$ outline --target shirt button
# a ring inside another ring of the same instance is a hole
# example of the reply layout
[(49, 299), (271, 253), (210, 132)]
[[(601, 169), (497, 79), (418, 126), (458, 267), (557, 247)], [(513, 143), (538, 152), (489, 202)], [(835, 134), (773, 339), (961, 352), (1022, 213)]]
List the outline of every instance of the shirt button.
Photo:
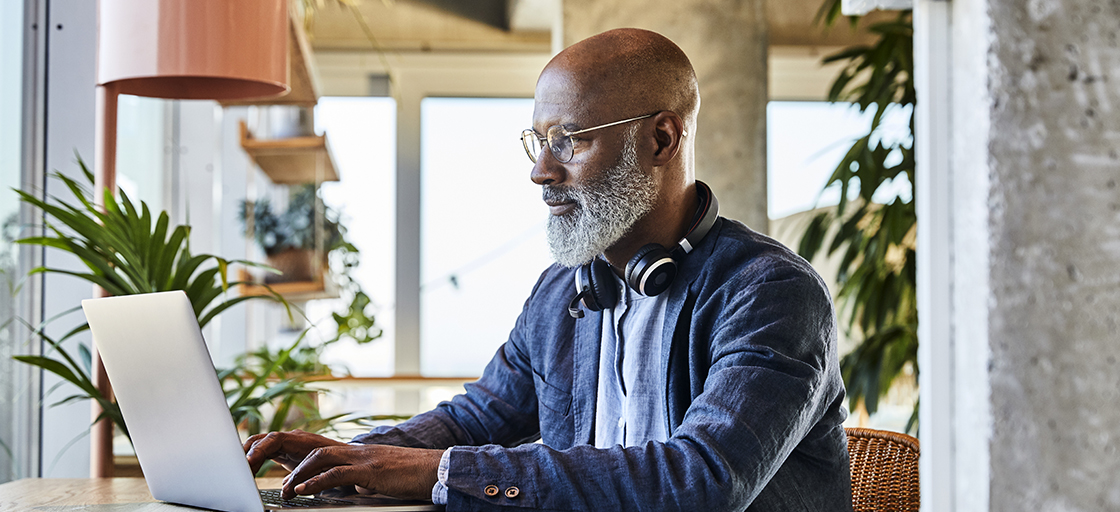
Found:
[(509, 488), (505, 491), (505, 496), (508, 498), (513, 499), (518, 497), (520, 492), (518, 488), (514, 486)]
[(484, 488), (485, 495), (492, 497), (499, 494), (499, 488), (495, 485), (489, 485)]
[(625, 425), (625, 418), (619, 418), (618, 423), (618, 428), (623, 428)]

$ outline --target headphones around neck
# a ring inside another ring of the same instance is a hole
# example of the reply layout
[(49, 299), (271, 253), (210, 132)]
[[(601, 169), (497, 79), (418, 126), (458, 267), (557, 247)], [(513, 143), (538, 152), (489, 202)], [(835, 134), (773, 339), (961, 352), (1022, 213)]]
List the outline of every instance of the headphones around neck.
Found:
[[(646, 296), (655, 296), (668, 289), (675, 277), (681, 260), (694, 249), (713, 227), (718, 215), (718, 202), (709, 187), (702, 182), (696, 181), (697, 194), (701, 203), (692, 225), (687, 233), (671, 251), (656, 243), (647, 244), (638, 250), (625, 266), (625, 280), (629, 287)], [(569, 303), (568, 312), (574, 318), (581, 318), (585, 315), (579, 307), (580, 303), (589, 310), (596, 311), (614, 307), (618, 300), (618, 290), (610, 264), (598, 257), (578, 268), (575, 277), (577, 296)]]

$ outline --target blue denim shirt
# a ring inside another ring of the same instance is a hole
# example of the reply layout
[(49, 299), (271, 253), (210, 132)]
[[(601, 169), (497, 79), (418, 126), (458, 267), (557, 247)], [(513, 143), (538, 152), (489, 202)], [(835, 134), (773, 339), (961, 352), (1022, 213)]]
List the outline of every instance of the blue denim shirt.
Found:
[[(553, 265), (541, 275), (510, 335), (477, 382), (467, 385), (465, 393), (396, 427), (380, 427), (354, 441), (431, 448), (457, 447), (449, 452), (448, 510), (502, 510), (520, 508), (548, 510), (851, 511), (849, 466), (844, 429), (844, 390), (838, 366), (835, 315), (826, 286), (806, 262), (781, 245), (735, 221), (722, 218), (682, 265), (670, 291), (662, 342), (662, 371), (665, 376), (668, 441), (629, 447), (595, 448), (589, 444), (594, 428), (602, 313), (590, 312), (577, 321), (566, 312), (573, 294), (573, 270)], [(487, 486), (496, 486), (501, 492), (487, 494)]]

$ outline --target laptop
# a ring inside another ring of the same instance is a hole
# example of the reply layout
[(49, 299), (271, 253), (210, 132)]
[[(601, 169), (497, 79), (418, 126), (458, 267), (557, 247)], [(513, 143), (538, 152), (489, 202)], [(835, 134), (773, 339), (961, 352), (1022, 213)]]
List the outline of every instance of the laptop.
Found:
[[(167, 502), (230, 512), (263, 512), (299, 508), (303, 510), (336, 509), (386, 511), (444, 510), (431, 503), (333, 492), (330, 499), (310, 497), (286, 503), (278, 499), (278, 493), (259, 492), (190, 302), (183, 291), (91, 299), (81, 302), (93, 336), (129, 430), (138, 460), (153, 498)], [(262, 499), (262, 494), (277, 494), (276, 501)]]

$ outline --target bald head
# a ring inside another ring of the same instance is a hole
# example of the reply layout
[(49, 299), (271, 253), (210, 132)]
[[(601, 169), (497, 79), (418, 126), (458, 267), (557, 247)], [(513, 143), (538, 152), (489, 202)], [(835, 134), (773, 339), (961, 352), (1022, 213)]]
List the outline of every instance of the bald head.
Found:
[(685, 121), (686, 129), (693, 131), (700, 101), (695, 73), (687, 57), (679, 47), (667, 38), (654, 32), (640, 29), (615, 29), (583, 40), (562, 51), (545, 68), (538, 83), (538, 92), (542, 85), (563, 87), (587, 111), (574, 113), (590, 117), (590, 121), (603, 122), (665, 110), (672, 110)]
[(550, 204), (549, 239), (555, 257), (563, 264), (586, 262), (601, 253), (620, 277), (634, 252), (652, 242), (670, 248), (687, 233), (699, 205), (694, 179), (694, 138), (684, 135), (694, 131), (699, 102), (696, 75), (687, 57), (672, 41), (656, 33), (637, 29), (616, 29), (578, 42), (554, 57), (538, 79), (534, 99), (533, 138), (548, 133), (549, 145), (557, 142), (550, 127), (561, 126), (573, 133), (558, 140), (571, 144), (572, 153), (558, 148), (539, 152), (530, 179), (544, 187), (545, 202)]

